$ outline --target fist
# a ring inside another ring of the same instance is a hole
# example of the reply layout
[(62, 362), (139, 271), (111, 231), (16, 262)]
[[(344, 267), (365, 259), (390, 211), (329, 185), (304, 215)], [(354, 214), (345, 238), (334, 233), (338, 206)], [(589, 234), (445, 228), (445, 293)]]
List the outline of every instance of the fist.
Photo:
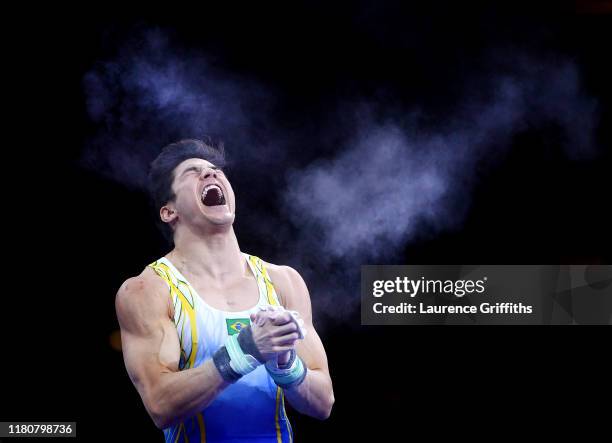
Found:
[(261, 327), (267, 324), (279, 326), (291, 326), (297, 335), (292, 333), (287, 339), (291, 341), (291, 346), (288, 350), (282, 351), (277, 354), (277, 366), (282, 367), (286, 365), (289, 361), (291, 356), (291, 352), (295, 345), (298, 339), (304, 339), (306, 332), (303, 319), (300, 319), (298, 311), (290, 311), (286, 310), (282, 307), (276, 306), (268, 306), (260, 309), (258, 313), (251, 316), (251, 319), (254, 325)]
[[(260, 311), (255, 315), (261, 325), (267, 321), (271, 321), (275, 324), (284, 324), (290, 321), (294, 323), (297, 327), (297, 331), (299, 335), (299, 339), (305, 338), (307, 330), (304, 326), (304, 322), (299, 313), (296, 311), (287, 310), (281, 306), (268, 306), (264, 307), (259, 307)], [(287, 316), (288, 313), (290, 317)]]
[(251, 314), (251, 326), (253, 339), (257, 348), (262, 355), (265, 361), (276, 359), (279, 354), (289, 352), (294, 348), (295, 342), (299, 339), (298, 326), (292, 319), (291, 314), (286, 311), (282, 312), (278, 311), (275, 312), (261, 311), (256, 314)]

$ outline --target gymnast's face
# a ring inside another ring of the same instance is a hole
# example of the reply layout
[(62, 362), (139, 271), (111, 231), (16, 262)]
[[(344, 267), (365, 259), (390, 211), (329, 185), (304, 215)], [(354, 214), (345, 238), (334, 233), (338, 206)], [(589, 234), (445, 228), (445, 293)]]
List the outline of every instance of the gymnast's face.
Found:
[(232, 225), (235, 218), (235, 196), (232, 188), (227, 178), (221, 169), (206, 160), (195, 158), (183, 161), (174, 170), (174, 179), (172, 187), (176, 198), (166, 206), (174, 212), (165, 214), (172, 217), (171, 223), (184, 223), (197, 226), (213, 226)]

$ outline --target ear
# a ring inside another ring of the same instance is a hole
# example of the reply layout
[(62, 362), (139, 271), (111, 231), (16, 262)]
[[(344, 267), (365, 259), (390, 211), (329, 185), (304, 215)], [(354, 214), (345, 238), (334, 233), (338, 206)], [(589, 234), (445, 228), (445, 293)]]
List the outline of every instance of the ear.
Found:
[(160, 210), (160, 216), (161, 220), (165, 223), (173, 224), (175, 220), (179, 217), (176, 210), (173, 206), (169, 205), (164, 205)]

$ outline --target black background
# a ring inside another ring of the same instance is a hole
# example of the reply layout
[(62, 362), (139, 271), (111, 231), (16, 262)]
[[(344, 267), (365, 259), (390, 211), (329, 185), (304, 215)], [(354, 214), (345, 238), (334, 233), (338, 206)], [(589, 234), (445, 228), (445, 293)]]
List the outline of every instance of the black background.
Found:
[[(82, 78), (97, 60), (108, 56), (136, 27), (160, 26), (174, 31), (184, 46), (199, 48), (217, 58), (224, 67), (272, 84), (282, 98), (275, 111), (282, 125), (314, 125), (329, 103), (351, 96), (374, 96), (383, 86), (399, 102), (417, 102), (432, 114), (441, 116), (453, 105), (466, 74), (462, 67), (478, 59), (485, 49), (499, 45), (540, 46), (571, 56), (579, 65), (587, 92), (599, 100), (598, 160), (574, 163), (552, 149), (535, 149), (547, 135), (537, 130), (517, 135), (507, 160), (482, 177), (463, 229), (415, 242), (405, 248), (413, 263), (610, 263), (610, 181), (612, 142), (612, 70), (609, 65), (612, 17), (604, 2), (549, 2), (527, 6), (505, 3), (490, 5), (436, 2), (432, 4), (319, 3), (259, 6), (202, 4), (197, 7), (172, 5), (134, 8), (100, 3), (85, 7), (37, 9), (15, 16), (8, 35), (7, 72), (17, 78), (6, 83), (6, 109), (12, 116), (5, 138), (5, 219), (8, 223), (5, 272), (2, 419), (78, 421), (79, 440), (161, 441), (123, 367), (121, 354), (110, 347), (109, 335), (117, 329), (113, 296), (123, 280), (163, 253), (163, 244), (149, 217), (145, 196), (78, 166), (84, 144), (98, 129), (87, 118)], [(358, 311), (345, 323), (326, 326), (324, 336), (337, 400), (331, 418), (323, 423), (291, 413), (297, 441), (330, 441), (334, 438), (385, 440), (389, 438), (414, 439), (423, 431), (433, 439), (451, 436), (531, 435), (532, 424), (542, 429), (546, 436), (574, 434), (583, 438), (604, 427), (604, 414), (597, 401), (610, 401), (609, 329), (604, 327), (440, 327), (360, 327)], [(414, 43), (411, 55), (422, 61), (417, 69), (407, 67), (396, 43), (408, 27), (423, 38)], [(261, 239), (240, 237), (240, 223), (236, 228), (242, 248), (274, 262)], [(299, 160), (305, 164), (320, 154), (314, 149)], [(235, 184), (238, 201), (244, 183)]]

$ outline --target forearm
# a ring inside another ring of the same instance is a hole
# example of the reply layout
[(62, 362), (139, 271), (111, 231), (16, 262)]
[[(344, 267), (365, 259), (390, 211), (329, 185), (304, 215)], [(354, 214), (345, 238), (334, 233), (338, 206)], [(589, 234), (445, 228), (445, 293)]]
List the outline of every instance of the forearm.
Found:
[(318, 419), (323, 420), (329, 417), (334, 401), (334, 397), (333, 390), (330, 378), (327, 373), (320, 370), (308, 370), (306, 377), (302, 383), (294, 388), (284, 389), (285, 395), (291, 406), (301, 413), (305, 414)]
[(221, 391), (230, 384), (224, 381), (212, 360), (208, 360), (199, 367), (176, 372), (167, 372), (160, 375), (155, 387), (151, 391), (147, 403), (147, 408), (157, 427), (163, 429), (183, 419), (194, 415), (202, 410), (212, 402)]

